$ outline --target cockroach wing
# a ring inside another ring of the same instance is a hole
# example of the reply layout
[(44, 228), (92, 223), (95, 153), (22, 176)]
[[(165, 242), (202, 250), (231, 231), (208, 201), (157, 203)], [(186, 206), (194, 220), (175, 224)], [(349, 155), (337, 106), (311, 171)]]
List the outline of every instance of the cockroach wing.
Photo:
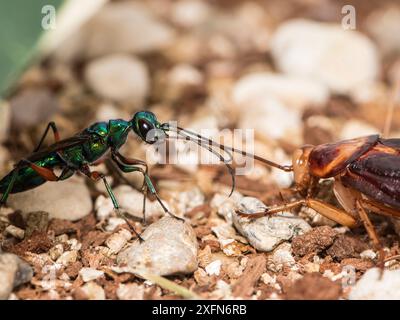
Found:
[(381, 139), (383, 138), (379, 139), (379, 142), (385, 146), (389, 147), (394, 149), (400, 153), (400, 139), (396, 138), (388, 139)]
[(312, 175), (321, 178), (329, 178), (337, 175), (347, 167), (351, 163), (365, 153), (376, 144), (379, 138), (379, 135), (373, 135), (354, 139), (344, 140), (334, 143), (330, 143), (324, 144), (314, 147), (310, 154), (309, 159), (310, 171)]
[(400, 209), (400, 154), (393, 154), (389, 149), (389, 153), (382, 152), (376, 150), (382, 150), (380, 144), (377, 147), (372, 149), (362, 157), (349, 165), (348, 171), (341, 179), (344, 184), (357, 190), (374, 200)]

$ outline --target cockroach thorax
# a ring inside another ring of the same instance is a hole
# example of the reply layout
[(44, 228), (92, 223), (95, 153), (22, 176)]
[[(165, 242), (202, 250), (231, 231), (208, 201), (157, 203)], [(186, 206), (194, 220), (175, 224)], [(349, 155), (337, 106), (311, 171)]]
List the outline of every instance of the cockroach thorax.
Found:
[(310, 145), (306, 145), (296, 150), (293, 154), (292, 160), (294, 176), (294, 180), (298, 188), (303, 189), (307, 188), (310, 182), (311, 178), (309, 167), (309, 158), (310, 154), (314, 147), (314, 146)]

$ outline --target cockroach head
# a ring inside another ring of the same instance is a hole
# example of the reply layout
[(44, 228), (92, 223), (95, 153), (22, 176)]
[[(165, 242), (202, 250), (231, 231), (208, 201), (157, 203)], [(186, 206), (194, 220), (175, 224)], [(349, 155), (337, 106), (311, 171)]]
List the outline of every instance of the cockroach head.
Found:
[(165, 136), (165, 134), (161, 124), (157, 119), (154, 113), (147, 111), (140, 111), (135, 114), (131, 121), (132, 129), (141, 139), (147, 143), (152, 144), (163, 139)]

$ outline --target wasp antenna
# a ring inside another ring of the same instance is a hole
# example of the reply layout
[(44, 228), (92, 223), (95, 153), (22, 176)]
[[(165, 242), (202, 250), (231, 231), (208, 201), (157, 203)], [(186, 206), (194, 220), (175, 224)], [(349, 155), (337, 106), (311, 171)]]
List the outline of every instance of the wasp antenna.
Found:
[(284, 171), (289, 172), (293, 171), (293, 166), (291, 165), (281, 165), (270, 160), (261, 157), (251, 153), (220, 144), (208, 138), (206, 138), (194, 132), (178, 127), (176, 127), (178, 133), (181, 132), (185, 132), (183, 133), (189, 134), (211, 145), (219, 148), (225, 151), (229, 150), (236, 153), (252, 158), (265, 164), (269, 166), (277, 168)]

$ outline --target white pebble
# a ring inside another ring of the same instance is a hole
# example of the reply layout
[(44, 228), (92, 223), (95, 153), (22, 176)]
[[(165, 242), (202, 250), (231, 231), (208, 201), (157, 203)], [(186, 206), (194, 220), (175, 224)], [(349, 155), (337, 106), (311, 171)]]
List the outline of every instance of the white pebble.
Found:
[(119, 284), (118, 288), (116, 292), (118, 299), (123, 300), (142, 300), (144, 296), (144, 286), (136, 284), (137, 283), (129, 283), (127, 284)]
[(71, 251), (67, 251), (62, 254), (56, 261), (57, 264), (60, 264), (64, 266), (67, 266), (77, 261), (78, 253), (77, 251), (73, 250)]
[(205, 267), (205, 270), (209, 276), (214, 275), (218, 276), (220, 273), (222, 264), (221, 260), (216, 260), (212, 262)]
[(59, 258), (64, 251), (63, 246), (62, 244), (57, 244), (49, 250), (49, 255), (52, 260), (55, 261)]
[(147, 67), (143, 62), (138, 59), (128, 55), (118, 54), (102, 57), (91, 61), (85, 70), (85, 78), (89, 86), (100, 96), (107, 99), (111, 99), (120, 102), (125, 102), (140, 106), (143, 104), (149, 92), (150, 81)]
[(372, 250), (371, 249), (367, 249), (360, 253), (360, 257), (363, 259), (368, 259), (372, 260), (376, 258), (377, 254)]
[(400, 270), (383, 270), (383, 274), (381, 276), (381, 270), (377, 268), (372, 268), (367, 271), (362, 277), (355, 285), (350, 292), (349, 299), (354, 300), (400, 300)]
[(233, 89), (233, 100), (237, 106), (247, 106), (265, 96), (272, 96), (279, 100), (287, 106), (300, 109), (310, 105), (317, 106), (321, 106), (326, 102), (329, 97), (329, 91), (326, 86), (316, 81), (295, 76), (278, 74), (267, 72), (260, 72), (246, 75), (240, 79), (235, 85)]
[(127, 241), (131, 239), (132, 235), (129, 231), (125, 229), (121, 229), (121, 230), (116, 233), (115, 233), (108, 238), (105, 243), (106, 243), (107, 247), (111, 250), (111, 253), (118, 253), (124, 246), (127, 242)]
[(13, 225), (8, 225), (5, 230), (6, 233), (14, 237), (19, 239), (23, 239), (25, 235), (25, 231), (24, 230)]
[(81, 288), (83, 291), (87, 296), (89, 300), (105, 300), (105, 292), (103, 288), (97, 284), (93, 282), (88, 282)]
[[(232, 212), (234, 225), (239, 232), (244, 236), (245, 236), (252, 246), (258, 250), (268, 252), (272, 250), (281, 243), (290, 239), (295, 236), (303, 233), (311, 229), (311, 228), (307, 222), (289, 212), (283, 212), (275, 215), (252, 219), (237, 215), (236, 210)], [(251, 197), (244, 197), (237, 209), (245, 213), (256, 213), (265, 210), (266, 206), (258, 199)]]
[(272, 55), (279, 70), (287, 74), (300, 76), (306, 79), (312, 79), (328, 86), (333, 92), (345, 94), (360, 85), (372, 82), (377, 78), (380, 71), (380, 62), (376, 47), (370, 39), (358, 31), (347, 31), (339, 24), (321, 23), (303, 19), (295, 19), (282, 23), (272, 37), (271, 46)]
[(87, 267), (80, 269), (79, 273), (82, 278), (82, 279), (84, 282), (88, 282), (99, 278), (103, 276), (104, 274), (104, 272), (100, 270), (97, 270), (93, 268), (85, 268)]

